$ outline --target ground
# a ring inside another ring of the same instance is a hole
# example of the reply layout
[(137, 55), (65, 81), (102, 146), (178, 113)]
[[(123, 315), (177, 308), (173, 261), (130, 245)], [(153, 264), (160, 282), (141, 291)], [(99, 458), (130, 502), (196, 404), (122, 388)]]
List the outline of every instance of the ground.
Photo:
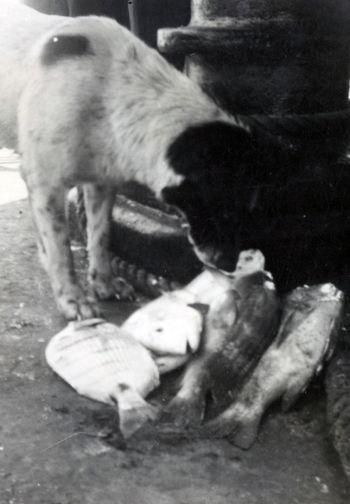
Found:
[[(35, 235), (28, 210), (28, 204), (16, 170), (18, 165), (3, 159), (0, 170), (0, 451), (0, 504), (187, 504), (342, 504), (349, 503), (350, 493), (338, 459), (327, 436), (324, 392), (320, 385), (315, 386), (288, 414), (282, 414), (277, 406), (267, 415), (256, 445), (248, 451), (241, 451), (225, 441), (192, 440), (180, 436), (143, 432), (126, 444), (117, 439), (112, 446), (98, 437), (99, 432), (116, 421), (113, 409), (80, 397), (53, 373), (45, 363), (44, 350), (48, 340), (66, 324), (57, 312), (46, 277), (38, 262), (35, 245)], [(120, 323), (136, 306), (130, 304), (112, 303), (105, 306), (105, 317)], [(84, 250), (77, 250), (78, 257), (84, 258)]]

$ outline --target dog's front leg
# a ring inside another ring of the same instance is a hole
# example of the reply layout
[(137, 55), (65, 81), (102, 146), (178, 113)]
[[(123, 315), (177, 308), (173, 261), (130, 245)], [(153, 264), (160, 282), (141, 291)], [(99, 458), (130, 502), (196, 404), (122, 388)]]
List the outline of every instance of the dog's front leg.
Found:
[(97, 315), (97, 311), (92, 298), (88, 299), (76, 280), (66, 221), (65, 210), (65, 198), (66, 192), (63, 187), (55, 187), (38, 183), (33, 183), (30, 178), (26, 180), (34, 219), (38, 233), (38, 246), (40, 259), (49, 276), (57, 305), (61, 313), (69, 320), (80, 318), (89, 318)]
[(89, 262), (89, 281), (94, 291), (100, 299), (108, 299), (114, 297), (121, 299), (133, 299), (134, 295), (134, 289), (121, 278), (114, 278), (111, 266), (111, 254), (109, 249), (111, 216), (112, 210), (115, 200), (115, 189), (109, 187), (91, 184), (84, 185), (84, 196), (85, 208), (87, 219), (87, 231)]

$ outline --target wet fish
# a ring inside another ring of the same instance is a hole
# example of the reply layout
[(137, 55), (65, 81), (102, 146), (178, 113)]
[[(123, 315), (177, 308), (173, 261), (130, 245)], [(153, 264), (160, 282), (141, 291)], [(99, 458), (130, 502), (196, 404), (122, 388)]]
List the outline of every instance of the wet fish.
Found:
[(327, 401), (327, 421), (330, 437), (339, 456), (345, 473), (350, 483), (350, 345), (348, 327), (341, 334), (336, 350), (327, 369), (325, 380)]
[(130, 333), (136, 339), (146, 347), (157, 355), (184, 355), (194, 353), (198, 348), (203, 325), (203, 319), (199, 311), (189, 305), (195, 301), (194, 296), (181, 292), (176, 292), (164, 295), (141, 308), (132, 314), (121, 327)]
[(233, 289), (236, 281), (239, 278), (265, 269), (265, 258), (261, 251), (251, 249), (240, 252), (237, 262), (235, 270), (232, 275), (225, 274), (215, 269), (207, 268), (186, 286), (181, 291), (194, 297), (192, 302), (210, 305), (215, 299), (228, 290)]
[(119, 427), (125, 437), (129, 437), (149, 419), (154, 420), (157, 415), (157, 410), (143, 399), (159, 385), (159, 371), (149, 351), (131, 336), (114, 324), (108, 323), (101, 319), (88, 319), (80, 322), (72, 322), (63, 330), (52, 338), (46, 348), (45, 354), (48, 365), (80, 394), (94, 400), (110, 404), (117, 403), (119, 415)]
[(167, 406), (164, 413), (165, 418), (172, 421), (177, 425), (183, 427), (199, 425), (204, 417), (206, 395), (209, 391), (216, 398), (230, 395), (234, 389), (254, 366), (271, 341), (276, 332), (279, 315), (279, 304), (276, 294), (274, 284), (270, 275), (262, 271), (246, 275), (236, 279), (234, 290), (229, 290), (221, 294), (211, 303), (199, 352), (187, 366), (182, 379), (180, 390)]
[(165, 374), (184, 366), (188, 362), (191, 357), (188, 353), (185, 355), (174, 355), (154, 356), (158, 369), (160, 374)]
[[(206, 307), (205, 312), (207, 312), (209, 305), (220, 295), (233, 287), (238, 278), (256, 271), (261, 271), (265, 265), (265, 259), (262, 253), (256, 250), (247, 250), (240, 254), (234, 274), (229, 276), (213, 269), (206, 269), (186, 286), (171, 293), (166, 293), (161, 297), (147, 304), (132, 314), (121, 327), (130, 333), (147, 348), (157, 356), (167, 356), (166, 359), (157, 359), (161, 364), (161, 373), (174, 369), (187, 362), (198, 349), (203, 328), (203, 307)], [(171, 355), (176, 355), (176, 358), (171, 358)]]
[(256, 438), (262, 416), (267, 408), (274, 401), (282, 397), (283, 410), (287, 410), (307, 387), (311, 379), (322, 367), (323, 362), (330, 357), (334, 347), (343, 304), (343, 293), (330, 283), (311, 287), (306, 286), (297, 288), (287, 296), (283, 311), (281, 324), (276, 338), (263, 356), (251, 377), (240, 393), (236, 401), (217, 418), (206, 425), (206, 431), (217, 437), (229, 436), (232, 442), (239, 447), (247, 449), (252, 445)]

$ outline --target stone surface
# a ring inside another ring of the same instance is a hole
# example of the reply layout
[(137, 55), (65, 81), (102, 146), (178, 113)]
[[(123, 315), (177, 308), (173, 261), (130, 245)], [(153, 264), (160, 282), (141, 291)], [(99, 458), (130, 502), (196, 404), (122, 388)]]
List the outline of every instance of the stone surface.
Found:
[(159, 31), (158, 45), (162, 52), (187, 54), (186, 69), (191, 78), (196, 80), (230, 112), (248, 114), (260, 113), (265, 114), (314, 113), (341, 109), (346, 106), (349, 75), (349, 53), (350, 3), (346, 0), (331, 2), (324, 0), (313, 0), (309, 2), (285, 0), (281, 1), (255, 0), (244, 1), (236, 0), (192, 0), (192, 21), (188, 27)]
[[(208, 502), (215, 504), (280, 504), (284, 502), (296, 504), (345, 504), (349, 502), (350, 494), (336, 455), (326, 436), (324, 393), (315, 388), (288, 414), (282, 415), (277, 407), (268, 414), (257, 443), (250, 451), (243, 452), (224, 441), (195, 440), (162, 433), (140, 434), (126, 447), (117, 439), (115, 443), (119, 450), (95, 437), (101, 430), (117, 421), (114, 410), (80, 397), (50, 371), (44, 360), (44, 348), (50, 337), (66, 324), (57, 313), (46, 277), (38, 263), (33, 229), (26, 201), (0, 206), (0, 413), (0, 503), (5, 504), (110, 504), (201, 504)], [(104, 306), (106, 318), (119, 324), (137, 305), (111, 303)], [(77, 249), (76, 253), (80, 272), (84, 270), (84, 251)]]

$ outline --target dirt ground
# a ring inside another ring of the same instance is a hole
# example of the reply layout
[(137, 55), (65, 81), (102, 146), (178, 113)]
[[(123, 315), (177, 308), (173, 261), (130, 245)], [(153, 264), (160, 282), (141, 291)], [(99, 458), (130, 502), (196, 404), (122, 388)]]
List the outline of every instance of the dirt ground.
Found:
[[(44, 348), (49, 339), (66, 324), (57, 313), (46, 277), (38, 263), (33, 229), (28, 212), (28, 205), (26, 200), (0, 205), (0, 474), (0, 504), (7, 504), (189, 504), (242, 504), (344, 504), (350, 501), (349, 489), (336, 455), (327, 437), (324, 395), (322, 388), (315, 387), (291, 412), (282, 415), (277, 407), (267, 415), (257, 443), (250, 451), (241, 451), (225, 441), (194, 440), (178, 437), (143, 433), (125, 445), (117, 439), (113, 446), (95, 436), (116, 419), (113, 409), (80, 397), (52, 372), (45, 363)], [(106, 305), (105, 317), (120, 323), (136, 306), (121, 303)]]

